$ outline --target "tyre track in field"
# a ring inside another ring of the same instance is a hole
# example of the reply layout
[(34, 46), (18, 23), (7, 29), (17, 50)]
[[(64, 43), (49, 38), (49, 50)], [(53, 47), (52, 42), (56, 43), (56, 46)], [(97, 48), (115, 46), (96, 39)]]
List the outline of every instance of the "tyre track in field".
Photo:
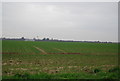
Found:
[(47, 54), (48, 53), (44, 50), (38, 47), (34, 46), (33, 47), (35, 48), (39, 51), (43, 53), (43, 54)]
[(56, 48), (53, 49), (55, 49), (62, 52), (63, 53), (68, 53), (64, 51), (64, 50)]

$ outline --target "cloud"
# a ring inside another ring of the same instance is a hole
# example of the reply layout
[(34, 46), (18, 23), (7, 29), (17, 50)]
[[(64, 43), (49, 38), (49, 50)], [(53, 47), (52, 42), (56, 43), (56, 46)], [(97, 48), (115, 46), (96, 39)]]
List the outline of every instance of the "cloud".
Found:
[(84, 40), (92, 40), (111, 41), (117, 41), (117, 33), (118, 35), (117, 28), (118, 21), (117, 3), (95, 3), (93, 2), (89, 3), (85, 2), (87, 3), (3, 3), (3, 35), (10, 37), (19, 37), (24, 36), (30, 38), (36, 37), (37, 36), (44, 37), (48, 37), (61, 39), (65, 39)]

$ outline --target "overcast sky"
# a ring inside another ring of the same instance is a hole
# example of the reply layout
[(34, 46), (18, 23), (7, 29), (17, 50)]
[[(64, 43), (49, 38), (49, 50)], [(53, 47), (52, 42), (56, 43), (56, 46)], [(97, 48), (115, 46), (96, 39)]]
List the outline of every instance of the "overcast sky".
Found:
[(4, 2), (2, 5), (2, 10), (3, 16), (2, 14), (3, 20), (3, 37), (20, 37), (33, 38), (38, 36), (41, 39), (45, 37), (61, 39), (72, 40), (90, 40), (109, 41), (118, 41), (118, 7), (117, 2), (100, 2), (75, 2), (77, 3), (69, 2), (58, 3), (56, 2), (46, 3), (38, 2), (40, 3), (28, 2)]

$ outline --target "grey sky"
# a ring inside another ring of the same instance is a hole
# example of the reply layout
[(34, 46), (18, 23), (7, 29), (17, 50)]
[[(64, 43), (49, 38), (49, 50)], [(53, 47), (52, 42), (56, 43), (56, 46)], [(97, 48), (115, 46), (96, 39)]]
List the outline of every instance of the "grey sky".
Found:
[(99, 3), (101, 2), (94, 3), (96, 2), (81, 2), (75, 3), (71, 2), (64, 3), (66, 2), (60, 3), (52, 3), (54, 2), (48, 3), (42, 3), (24, 2), (23, 3), (17, 2), (6, 2), (2, 4), (3, 13), (2, 18), (3, 16), (3, 36), (8, 37), (21, 37), (23, 36), (27, 38), (33, 38), (39, 36), (39, 38), (47, 37), (52, 38), (77, 40), (91, 40), (110, 41), (118, 41), (118, 7), (117, 2), (104, 2)]

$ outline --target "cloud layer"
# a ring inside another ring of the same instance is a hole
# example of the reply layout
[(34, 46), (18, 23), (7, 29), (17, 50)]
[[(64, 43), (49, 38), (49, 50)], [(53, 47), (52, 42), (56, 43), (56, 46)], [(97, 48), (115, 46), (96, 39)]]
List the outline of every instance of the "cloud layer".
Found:
[(39, 36), (39, 38), (47, 37), (54, 38), (63, 39), (82, 40), (91, 40), (110, 41), (117, 41), (118, 39), (118, 12), (117, 3), (98, 3), (92, 2), (86, 3), (88, 2), (81, 3), (83, 2), (73, 3), (74, 2), (68, 3), (70, 2), (64, 3), (28, 3), (30, 2), (22, 3), (13, 3), (5, 2), (7, 3), (3, 3), (3, 36), (10, 37), (20, 37), (25, 36), (23, 37), (31, 38)]

